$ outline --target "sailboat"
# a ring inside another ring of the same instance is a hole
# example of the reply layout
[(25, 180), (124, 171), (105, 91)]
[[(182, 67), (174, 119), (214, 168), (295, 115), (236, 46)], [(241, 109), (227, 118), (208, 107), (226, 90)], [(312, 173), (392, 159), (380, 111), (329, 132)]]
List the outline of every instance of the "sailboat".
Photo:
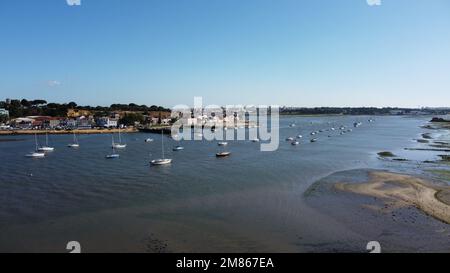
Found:
[(69, 144), (68, 145), (69, 148), (79, 148), (80, 146), (76, 137), (76, 135), (74, 131), (73, 133), (73, 143)]
[(35, 152), (32, 152), (26, 155), (26, 157), (33, 158), (41, 158), (45, 157), (45, 153), (44, 152), (40, 152), (38, 148), (37, 134), (35, 134)]
[(120, 126), (119, 129), (119, 143), (114, 143), (113, 141), (112, 146), (113, 148), (120, 149), (126, 148), (127, 146), (126, 144), (122, 144), (121, 135)]
[(46, 145), (39, 148), (38, 147), (38, 151), (43, 152), (50, 152), (54, 151), (54, 148), (49, 146), (48, 139), (48, 134), (46, 131)]
[(114, 140), (114, 135), (112, 135), (112, 145), (113, 153), (109, 155), (106, 155), (106, 158), (109, 159), (115, 159), (120, 157), (121, 156), (117, 153), (116, 153), (115, 149)]
[(231, 152), (225, 151), (225, 147), (228, 145), (218, 145), (224, 148), (223, 149), (221, 152), (216, 153), (216, 157), (227, 157), (231, 155)]
[(153, 160), (150, 162), (152, 166), (153, 165), (166, 165), (171, 163), (172, 161), (172, 159), (166, 159), (164, 153), (164, 136), (163, 131), (161, 131), (162, 139), (161, 137), (162, 147), (162, 158), (160, 159)]

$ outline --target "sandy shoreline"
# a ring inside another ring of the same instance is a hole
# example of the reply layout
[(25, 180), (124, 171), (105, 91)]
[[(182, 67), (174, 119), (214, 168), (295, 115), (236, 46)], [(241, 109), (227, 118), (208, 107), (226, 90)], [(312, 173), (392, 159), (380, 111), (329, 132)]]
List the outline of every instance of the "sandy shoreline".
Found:
[[(74, 132), (77, 134), (105, 134), (118, 133), (119, 129), (83, 129), (79, 130), (13, 130), (15, 131), (8, 130), (0, 131), (0, 136), (5, 135), (3, 136), (22, 135), (32, 135), (36, 134), (40, 135), (48, 133), (49, 134), (61, 135), (68, 134), (73, 134)], [(125, 129), (120, 129), (121, 133), (135, 133), (139, 131), (135, 128), (129, 128)]]
[(398, 207), (414, 206), (427, 214), (450, 225), (450, 186), (439, 186), (425, 180), (412, 176), (387, 172), (381, 171), (371, 171), (369, 174), (369, 181), (362, 183), (351, 183), (341, 182), (334, 185), (336, 189), (343, 191), (379, 198), (387, 202), (392, 203)]

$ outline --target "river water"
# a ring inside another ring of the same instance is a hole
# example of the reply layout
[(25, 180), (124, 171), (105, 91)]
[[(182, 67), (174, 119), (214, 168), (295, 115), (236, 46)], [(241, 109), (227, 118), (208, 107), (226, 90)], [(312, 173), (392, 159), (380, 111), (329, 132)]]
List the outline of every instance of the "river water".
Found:
[[(23, 156), (34, 149), (34, 136), (1, 137), (19, 141), (0, 143), (0, 252), (64, 252), (67, 241), (79, 241), (86, 252), (261, 252), (364, 251), (362, 243), (366, 238), (340, 221), (307, 205), (303, 194), (316, 181), (336, 172), (355, 169), (385, 169), (421, 174), (420, 163), (426, 160), (436, 160), (439, 153), (407, 151), (403, 149), (423, 146), (415, 140), (429, 130), (421, 128), (430, 117), (373, 117), (376, 122), (368, 123), (369, 117), (360, 116), (302, 117), (293, 116), (280, 119), (280, 148), (274, 152), (260, 152), (260, 144), (249, 141), (230, 141), (227, 149), (232, 153), (231, 157), (219, 159), (214, 156), (220, 149), (216, 142), (198, 141), (183, 141), (184, 151), (173, 152), (172, 148), (178, 143), (164, 136), (166, 156), (174, 160), (170, 166), (150, 167), (149, 160), (161, 157), (161, 136), (141, 133), (121, 135), (128, 145), (118, 160), (106, 160), (105, 155), (111, 152), (111, 135), (79, 135), (78, 139), (81, 146), (78, 150), (67, 148), (73, 137), (68, 135), (49, 135), (50, 143), (56, 150), (43, 159), (30, 159)], [(390, 151), (402, 158), (410, 159), (409, 163), (380, 160), (376, 154), (381, 151)], [(334, 126), (337, 130), (317, 134), (317, 143), (310, 143), (310, 132), (329, 129)], [(300, 134), (304, 135), (300, 145), (294, 146), (283, 140)], [(354, 130), (340, 136), (338, 128), (343, 125)], [(355, 121), (363, 122), (359, 128), (352, 128)], [(155, 142), (144, 143), (150, 136)], [(339, 248), (340, 242), (345, 242), (345, 248)]]

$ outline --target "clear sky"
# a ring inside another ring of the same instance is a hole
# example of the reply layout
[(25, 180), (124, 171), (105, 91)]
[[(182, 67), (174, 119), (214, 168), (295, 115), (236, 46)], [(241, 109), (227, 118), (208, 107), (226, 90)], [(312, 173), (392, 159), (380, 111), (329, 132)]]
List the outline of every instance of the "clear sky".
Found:
[(1, 0), (0, 5), (0, 98), (39, 98), (59, 102), (75, 101), (84, 105), (107, 105), (114, 103), (158, 104), (169, 107), (179, 104), (192, 105), (194, 96), (203, 96), (205, 103), (222, 105), (229, 104), (273, 104), (293, 106), (450, 106), (450, 0), (383, 0), (379, 6), (369, 6), (365, 0), (109, 0), (81, 0), (81, 6), (68, 6), (65, 0)]

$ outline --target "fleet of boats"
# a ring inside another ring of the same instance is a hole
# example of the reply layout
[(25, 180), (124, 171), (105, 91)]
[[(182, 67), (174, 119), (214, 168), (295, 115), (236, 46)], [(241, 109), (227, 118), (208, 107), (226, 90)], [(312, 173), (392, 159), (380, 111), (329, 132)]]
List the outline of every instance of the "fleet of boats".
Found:
[[(49, 141), (48, 132), (45, 135), (45, 146), (40, 146), (39, 144), (37, 134), (35, 134), (35, 150), (25, 155), (26, 157), (33, 158), (42, 158), (46, 157), (46, 154), (55, 150), (55, 148), (49, 145)], [(112, 139), (112, 153), (105, 156), (108, 159), (115, 159), (120, 158), (120, 154), (116, 152), (116, 149), (123, 149), (128, 146), (124, 142), (123, 144), (120, 129), (118, 133), (119, 141), (117, 144), (114, 139), (114, 134), (111, 135)], [(172, 163), (172, 159), (168, 158), (165, 158), (164, 147), (164, 133), (162, 130), (161, 145), (161, 150), (162, 158), (151, 160), (150, 164), (155, 166), (162, 165), (167, 165)], [(301, 144), (299, 140), (303, 139), (303, 135), (299, 134), (296, 138), (290, 136), (285, 140), (290, 142), (292, 146), (297, 146)], [(67, 145), (70, 148), (79, 148), (80, 146), (75, 132), (73, 132), (73, 142)], [(323, 132), (336, 131), (336, 127), (331, 127), (331, 128), (314, 131), (309, 134), (312, 136), (316, 136)], [(339, 127), (339, 134), (341, 135), (354, 131), (352, 130), (343, 125)], [(227, 157), (231, 155), (230, 151), (223, 150), (216, 153), (216, 157)], [(175, 152), (185, 150), (184, 146), (179, 145), (171, 149)], [(228, 146), (228, 142), (221, 141), (216, 144), (224, 149)], [(362, 122), (356, 122), (352, 124), (356, 128), (362, 126)], [(311, 143), (319, 142), (319, 138), (314, 138), (310, 139)], [(151, 138), (144, 139), (146, 143), (155, 141)], [(251, 140), (254, 142), (260, 142), (260, 138), (256, 138)], [(374, 119), (370, 119), (368, 123), (373, 123)], [(296, 127), (294, 122), (290, 127)], [(198, 136), (204, 136), (200, 133), (197, 133)], [(328, 135), (329, 139), (333, 135)]]

